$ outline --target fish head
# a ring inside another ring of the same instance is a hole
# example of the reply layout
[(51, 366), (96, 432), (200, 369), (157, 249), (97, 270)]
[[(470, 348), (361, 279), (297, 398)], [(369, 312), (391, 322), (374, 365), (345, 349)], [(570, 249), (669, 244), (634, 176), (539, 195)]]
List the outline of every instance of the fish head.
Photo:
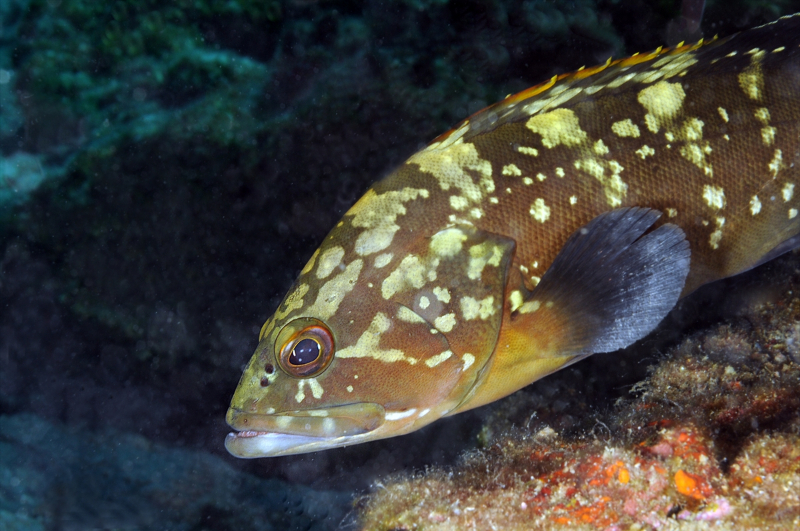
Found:
[[(428, 251), (430, 238), (424, 239), (423, 249), (400, 256), (360, 256), (347, 250), (345, 236), (333, 231), (310, 261), (273, 316), (263, 326), (256, 349), (239, 382), (227, 414), (227, 423), (237, 431), (226, 438), (226, 448), (235, 456), (248, 458), (296, 454), (349, 445), (409, 433), (447, 414), (455, 408), (476, 381), (475, 356), (467, 351), (463, 337), (482, 339), (487, 321), (456, 326), (456, 313), (447, 309), (458, 304), (453, 290), (452, 300), (445, 281), (449, 277), (461, 287), (469, 285), (450, 272), (462, 264), (448, 264)], [(492, 332), (486, 343), (493, 343), (496, 332)]]

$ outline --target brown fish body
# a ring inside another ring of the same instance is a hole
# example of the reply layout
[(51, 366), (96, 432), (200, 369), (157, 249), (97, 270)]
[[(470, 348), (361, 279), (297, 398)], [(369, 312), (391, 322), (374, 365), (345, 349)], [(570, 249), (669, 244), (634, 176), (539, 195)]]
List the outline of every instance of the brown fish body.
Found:
[[(410, 432), (440, 417), (488, 403), (591, 353), (612, 350), (633, 342), (656, 325), (676, 299), (705, 283), (744, 271), (789, 248), (800, 231), (800, 98), (800, 16), (795, 15), (725, 40), (644, 54), (556, 78), (481, 111), (416, 154), (359, 200), (320, 246), (283, 303), (262, 330), (261, 341), (233, 399), (228, 423), (253, 435), (229, 438), (229, 449), (241, 456), (293, 454)], [(312, 319), (322, 339), (331, 338), (329, 351), (322, 348), (307, 376), (288, 360)], [(273, 438), (310, 436), (298, 442), (266, 443), (266, 432)], [(310, 411), (323, 411), (330, 422), (306, 423)], [(367, 420), (355, 421), (354, 404), (363, 404)], [(619, 247), (621, 259), (605, 256)]]

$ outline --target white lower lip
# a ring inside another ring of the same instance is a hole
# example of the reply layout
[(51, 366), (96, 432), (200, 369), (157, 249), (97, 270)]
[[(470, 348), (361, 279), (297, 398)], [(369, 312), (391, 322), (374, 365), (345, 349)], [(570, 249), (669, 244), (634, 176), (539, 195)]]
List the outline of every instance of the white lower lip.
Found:
[(294, 453), (300, 453), (304, 450), (296, 451), (309, 444), (318, 444), (327, 439), (322, 437), (313, 437), (265, 432), (245, 431), (236, 433), (228, 433), (225, 442), (225, 447), (232, 455), (242, 458), (252, 458), (279, 455), (286, 455)]

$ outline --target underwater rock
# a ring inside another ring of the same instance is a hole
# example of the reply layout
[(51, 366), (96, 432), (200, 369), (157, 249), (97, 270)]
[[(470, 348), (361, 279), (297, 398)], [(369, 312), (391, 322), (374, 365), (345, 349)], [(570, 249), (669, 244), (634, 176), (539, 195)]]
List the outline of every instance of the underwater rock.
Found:
[(191, 530), (204, 529), (273, 530), (302, 529), (319, 531), (336, 528), (346, 515), (351, 495), (344, 492), (318, 491), (272, 479), (262, 479), (237, 471), (222, 459), (204, 453), (154, 444), (140, 436), (112, 431), (94, 432), (73, 427), (67, 428), (29, 414), (0, 416), (0, 528), (20, 531), (98, 529), (150, 529)]
[(30, 194), (36, 190), (47, 178), (45, 170), (39, 157), (29, 153), (17, 152), (9, 156), (0, 158), (0, 208), (7, 209), (12, 205), (24, 202)]

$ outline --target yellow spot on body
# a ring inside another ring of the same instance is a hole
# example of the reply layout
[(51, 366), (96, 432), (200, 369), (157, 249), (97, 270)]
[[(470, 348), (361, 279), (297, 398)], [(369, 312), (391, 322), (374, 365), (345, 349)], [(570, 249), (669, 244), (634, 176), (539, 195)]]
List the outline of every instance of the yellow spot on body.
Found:
[(768, 124), (770, 119), (770, 114), (768, 108), (763, 107), (756, 110), (754, 114), (756, 118), (764, 124)]
[(472, 246), (469, 251), (470, 257), (467, 271), (468, 277), (473, 280), (480, 279), (483, 269), (487, 264), (495, 267), (499, 266), (503, 253), (502, 248), (486, 242)]
[(375, 316), (369, 326), (359, 338), (355, 344), (338, 350), (334, 355), (338, 358), (372, 358), (379, 361), (390, 363), (404, 361), (412, 365), (416, 364), (418, 360), (407, 356), (400, 350), (396, 349), (380, 350), (379, 345), (381, 335), (390, 329), (392, 322), (384, 313), (379, 312)]
[(781, 47), (776, 48), (771, 52), (774, 53), (778, 53), (785, 50), (785, 47), (781, 46)]
[(292, 293), (287, 296), (283, 302), (282, 307), (284, 309), (277, 310), (275, 313), (276, 319), (282, 319), (290, 313), (295, 310), (302, 308), (304, 304), (303, 298), (310, 287), (305, 283), (299, 285)]
[(565, 172), (563, 168), (561, 167), (556, 167), (555, 169), (555, 173), (557, 177), (562, 178), (565, 176)]
[(601, 156), (605, 155), (609, 153), (609, 148), (605, 144), (601, 138), (594, 143), (593, 149), (595, 153)]
[(423, 323), (426, 321), (415, 312), (404, 306), (399, 306), (397, 313), (397, 317), (402, 321), (410, 323)]
[(510, 311), (513, 312), (517, 310), (523, 303), (523, 296), (519, 290), (515, 290), (510, 294), (509, 299)]
[(647, 156), (651, 156), (655, 154), (655, 150), (649, 146), (645, 144), (639, 149), (634, 152), (644, 160)]
[(587, 138), (586, 132), (581, 129), (577, 115), (570, 109), (556, 109), (549, 112), (533, 116), (528, 121), (526, 125), (533, 132), (541, 135), (543, 145), (548, 148), (553, 148), (560, 145), (568, 147), (573, 147), (581, 144), (585, 142)]
[(482, 209), (477, 208), (473, 208), (470, 212), (470, 216), (475, 219), (479, 219), (482, 217), (483, 213)]
[(775, 179), (778, 173), (782, 166), (782, 152), (780, 149), (776, 149), (774, 154), (773, 159), (768, 166), (769, 170), (773, 173), (773, 179)]
[(717, 111), (725, 123), (729, 123), (729, 117), (727, 112), (726, 109), (722, 108), (723, 107), (718, 107)]
[(748, 97), (759, 102), (764, 89), (764, 80), (761, 62), (765, 52), (755, 49), (750, 51), (751, 57), (751, 61), (749, 66), (742, 70), (738, 75), (739, 86)]
[(771, 145), (774, 141), (776, 134), (776, 128), (770, 126), (766, 126), (761, 129), (762, 138), (762, 142), (767, 146)]
[(454, 313), (449, 313), (442, 316), (437, 317), (434, 321), (434, 326), (440, 331), (446, 333), (450, 332), (456, 324), (456, 319)]
[(504, 166), (502, 170), (502, 174), (508, 176), (520, 176), (522, 173), (520, 169), (516, 165), (512, 163)]
[(493, 204), (498, 204), (499, 202), (498, 198), (494, 197), (490, 197), (489, 200), (490, 203)]
[(430, 304), (430, 300), (425, 296), (421, 296), (419, 300), (419, 304), (420, 308), (424, 310), (428, 308)]
[(680, 83), (670, 83), (666, 81), (660, 81), (646, 88), (639, 92), (637, 99), (642, 106), (647, 110), (645, 121), (648, 128), (652, 133), (657, 133), (661, 127), (672, 121), (678, 114), (683, 104), (685, 97), (685, 93)]
[(531, 178), (527, 177), (524, 178), (523, 179), (523, 183), (526, 185), (530, 185), (534, 182), (533, 181)]
[(463, 370), (466, 370), (474, 363), (475, 359), (474, 355), (473, 355), (469, 353), (465, 353), (462, 357), (463, 365), (464, 363)]
[(463, 315), (466, 320), (473, 320), (477, 318), (484, 320), (491, 316), (495, 313), (493, 296), (489, 296), (484, 299), (479, 301), (472, 297), (466, 296), (461, 299), (460, 304), (461, 310)]
[(449, 350), (448, 350), (441, 353), (426, 360), (425, 363), (428, 367), (433, 368), (442, 363), (451, 357), (452, 357), (453, 353)]
[(725, 217), (717, 217), (716, 219), (717, 229), (711, 233), (709, 240), (710, 246), (714, 249), (718, 249), (723, 234), (722, 229), (725, 223)]
[(319, 279), (327, 278), (331, 273), (341, 262), (345, 251), (341, 246), (334, 246), (324, 251), (320, 257), (316, 273), (316, 277)]
[(669, 218), (673, 218), (677, 216), (678, 212), (677, 213), (677, 209), (673, 208), (666, 208), (665, 210)]
[(451, 296), (449, 292), (446, 288), (434, 287), (433, 292), (437, 299), (446, 304), (450, 302)]
[[(713, 169), (711, 165), (706, 163), (706, 155), (708, 155), (712, 152), (712, 148), (708, 142), (701, 146), (700, 144), (689, 142), (680, 148), (681, 155), (687, 160), (691, 162), (699, 168), (703, 170), (705, 175), (709, 177), (713, 177)], [(689, 133), (686, 128), (683, 133), (688, 134), (697, 134), (695, 129), (693, 133)]]
[(623, 199), (627, 194), (627, 184), (621, 179), (620, 174), (624, 169), (615, 159), (608, 162), (608, 166), (612, 171), (612, 176), (603, 181), (604, 189), (609, 205), (615, 207), (621, 205)]
[(637, 125), (633, 123), (630, 119), (624, 119), (626, 120), (619, 121), (612, 124), (611, 129), (617, 136), (622, 137), (629, 137), (636, 138), (640, 137), (640, 131)]
[(538, 151), (536, 148), (524, 146), (519, 146), (518, 148), (517, 146), (517, 151), (523, 154), (529, 155), (532, 156), (538, 156)]
[[(480, 158), (476, 148), (472, 143), (464, 143), (464, 139), (460, 138), (443, 148), (431, 146), (415, 154), (409, 159), (407, 163), (419, 165), (420, 170), (433, 176), (438, 182), (441, 189), (446, 191), (453, 187), (461, 191), (462, 195), (471, 202), (477, 202), (481, 200), (485, 192), (490, 193), (494, 191), (495, 187), (492, 177), (492, 167), (490, 162)], [(476, 172), (480, 175), (480, 182), (475, 184), (472, 175), (465, 170)]]
[(467, 239), (467, 235), (461, 230), (457, 228), (449, 228), (440, 231), (433, 235), (430, 244), (430, 249), (435, 255), (445, 257), (452, 257), (462, 251), (463, 242)]
[(536, 177), (539, 181), (543, 181), (547, 178), (546, 177), (545, 175), (541, 173), (537, 173)]
[(576, 169), (582, 170), (597, 179), (602, 180), (604, 173), (605, 169), (596, 159), (588, 158), (590, 159), (578, 160), (574, 161), (574, 165)]
[(762, 205), (760, 200), (757, 195), (755, 195), (751, 198), (750, 203), (750, 209), (753, 216), (757, 215), (761, 210)]
[(703, 121), (696, 118), (690, 118), (684, 122), (683, 133), (684, 138), (690, 142), (694, 142), (698, 141), (702, 139), (702, 130), (705, 125)]
[(722, 236), (722, 229), (718, 229), (711, 233), (709, 240), (709, 243), (712, 249), (718, 249)]
[(303, 401), (305, 398), (304, 385), (305, 387), (305, 380), (299, 380), (298, 383), (298, 390), (295, 396), (295, 400), (299, 403)]
[(409, 287), (416, 289), (421, 288), (426, 282), (426, 275), (427, 270), (418, 257), (414, 255), (409, 255), (404, 258), (398, 266), (382, 283), (382, 294), (385, 299), (389, 299), (397, 293)]
[(703, 191), (703, 199), (705, 200), (709, 207), (716, 209), (722, 209), (725, 205), (725, 197), (723, 188), (712, 185), (705, 185)]
[(551, 209), (547, 206), (542, 198), (537, 198), (530, 208), (530, 213), (533, 217), (533, 218), (541, 223), (543, 223), (549, 219), (551, 211)]
[(308, 310), (309, 314), (324, 320), (333, 316), (336, 312), (342, 300), (354, 288), (364, 262), (360, 259), (356, 259), (347, 266), (344, 271), (327, 281), (319, 290), (315, 302)]
[(790, 208), (788, 212), (788, 218), (790, 219), (794, 219), (798, 214), (798, 210), (794, 208)]
[(792, 183), (786, 183), (782, 189), (782, 196), (785, 203), (791, 200), (793, 196), (795, 185)]
[(463, 210), (469, 205), (469, 201), (463, 196), (452, 195), (449, 199), (450, 205), (454, 210)]
[(350, 393), (352, 393), (354, 388), (353, 387), (352, 385), (348, 385), (346, 388), (346, 390)]
[(429, 192), (425, 189), (405, 188), (399, 191), (392, 191), (378, 195), (371, 188), (345, 215), (353, 215), (352, 226), (365, 229), (357, 238), (355, 244), (356, 253), (363, 256), (383, 250), (389, 246), (396, 232), (400, 228), (395, 222), (397, 217), (406, 213), (404, 203), (419, 198), (417, 197), (428, 198)]
[(532, 313), (536, 311), (540, 308), (541, 304), (539, 300), (530, 301), (525, 303), (519, 308), (519, 312), (524, 314), (528, 313)]
[(575, 196), (571, 196), (569, 199), (570, 206), (571, 205), (575, 205), (577, 202), (577, 197)]
[(393, 257), (393, 253), (385, 253), (376, 257), (374, 264), (374, 268), (382, 268), (389, 264)]
[(300, 275), (306, 274), (312, 270), (314, 266), (315, 262), (316, 259), (320, 251), (319, 247), (312, 255), (309, 260), (301, 271)]
[(530, 279), (534, 287), (538, 285), (540, 283), (541, 279), (541, 277), (537, 276), (531, 276)]

